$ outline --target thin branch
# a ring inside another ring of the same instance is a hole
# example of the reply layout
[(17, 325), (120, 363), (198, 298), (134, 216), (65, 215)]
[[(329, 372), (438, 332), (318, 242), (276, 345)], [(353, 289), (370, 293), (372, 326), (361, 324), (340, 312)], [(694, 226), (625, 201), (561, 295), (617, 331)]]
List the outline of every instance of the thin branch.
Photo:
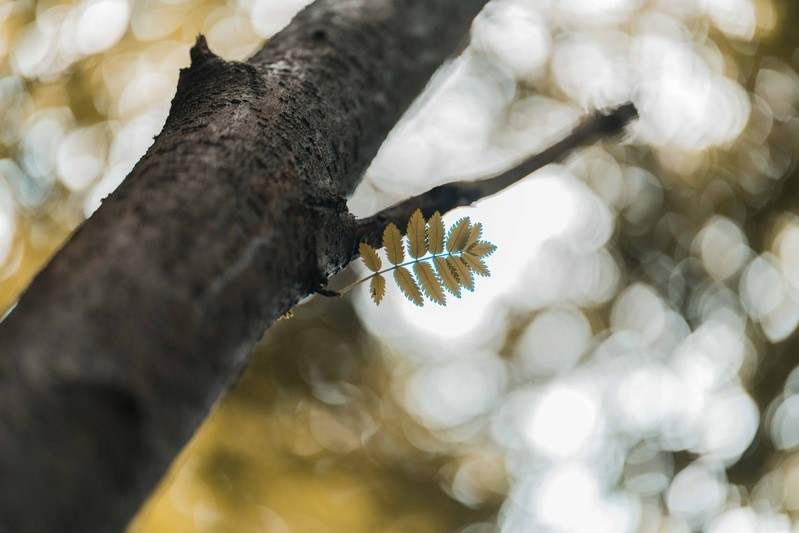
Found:
[(383, 229), (392, 222), (401, 227), (405, 224), (416, 209), (421, 209), (425, 217), (429, 217), (436, 211), (444, 213), (458, 207), (469, 205), (478, 200), (495, 194), (526, 177), (533, 172), (547, 165), (558, 161), (573, 150), (590, 143), (599, 138), (613, 136), (621, 132), (627, 124), (638, 116), (635, 106), (630, 102), (605, 113), (596, 113), (585, 120), (563, 139), (545, 150), (522, 161), (513, 167), (490, 178), (461, 180), (436, 187), (423, 194), (405, 200), (370, 217), (357, 221), (357, 230), (359, 239), (374, 246), (379, 245)]

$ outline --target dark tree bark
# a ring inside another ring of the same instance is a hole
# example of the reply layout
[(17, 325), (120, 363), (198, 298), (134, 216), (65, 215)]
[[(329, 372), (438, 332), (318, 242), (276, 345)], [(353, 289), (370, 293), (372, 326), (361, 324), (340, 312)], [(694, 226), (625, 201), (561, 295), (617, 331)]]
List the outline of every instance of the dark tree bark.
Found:
[(494, 193), (597, 136), (616, 134), (636, 115), (630, 104), (588, 120), (560, 143), (489, 180), (439, 187), (356, 224), (346, 207), (345, 195), (354, 189), (385, 136), (437, 68), (466, 33), (472, 19), (487, 0), (318, 0), (246, 63), (224, 61), (211, 53), (202, 37), (191, 51), (192, 66), (182, 71), (170, 114), (162, 132), (122, 185), (78, 231), (35, 280), (10, 316), (0, 326), (0, 531), (82, 531), (122, 529), (221, 394), (242, 369), (254, 344), (277, 318), (356, 257), (358, 241), (372, 239), (388, 221), (406, 217), (414, 208), (445, 211)]
[(486, 0), (318, 0), (246, 63), (224, 61), (211, 53), (201, 38), (191, 52), (192, 66), (182, 71), (168, 120), (150, 149), (123, 183), (38, 276), (0, 330), (0, 531), (81, 531), (122, 529), (223, 391), (240, 372), (251, 349), (273, 321), (354, 258), (357, 227), (344, 202), (392, 126), (459, 41)]

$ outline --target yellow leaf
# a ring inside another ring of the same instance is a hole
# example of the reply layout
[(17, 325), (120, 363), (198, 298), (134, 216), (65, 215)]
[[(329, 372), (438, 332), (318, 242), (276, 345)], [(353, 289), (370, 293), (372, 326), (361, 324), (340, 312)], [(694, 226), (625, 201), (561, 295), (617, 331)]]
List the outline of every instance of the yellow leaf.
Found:
[(382, 262), (375, 249), (368, 244), (363, 242), (359, 243), (359, 250), (361, 258), (368, 269), (373, 272), (378, 272), (382, 266)]
[(406, 297), (412, 302), (418, 306), (423, 306), (423, 297), (417, 284), (409, 270), (404, 267), (398, 267), (394, 272), (394, 278), (400, 288)]
[(426, 296), (431, 300), (443, 306), (446, 305), (446, 299), (443, 288), (440, 281), (436, 276), (431, 266), (425, 262), (418, 262), (414, 264), (414, 272), (418, 281)]
[(489, 256), (496, 251), (497, 247), (493, 244), (489, 242), (483, 241), (479, 241), (466, 248), (466, 252), (480, 258)]
[(439, 279), (443, 282), (443, 284), (449, 292), (458, 298), (461, 298), (460, 287), (457, 276), (453, 270), (449, 265), (446, 259), (442, 257), (435, 257), (434, 260)]
[(383, 245), (386, 250), (388, 259), (393, 265), (397, 265), (403, 262), (404, 258), (404, 249), (402, 243), (402, 237), (397, 227), (391, 222), (385, 229), (383, 235)]
[(478, 223), (471, 227), (470, 234), (464, 247), (464, 248), (468, 248), (474, 244), (478, 242), (482, 234), (482, 223)]
[(443, 253), (444, 247), (444, 226), (441, 214), (437, 210), (432, 216), (428, 222), (427, 233), (427, 240), (429, 251), (434, 254), (439, 254)]
[(426, 222), (422, 213), (418, 208), (412, 215), (408, 222), (406, 234), (407, 234), (409, 243), (409, 253), (412, 258), (418, 258), (424, 256), (427, 252), (425, 237), (425, 230)]
[(463, 250), (469, 237), (471, 231), (471, 227), (469, 218), (465, 217), (456, 222), (450, 230), (447, 242), (447, 251), (452, 252)]
[(463, 253), (460, 258), (464, 261), (469, 268), (477, 274), (481, 276), (486, 277), (490, 276), (490, 272), (487, 267), (485, 263), (479, 258), (469, 253)]
[[(412, 259), (413, 269), (402, 264), (406, 259), (405, 238), (396, 225), (390, 222), (383, 231), (383, 242), (390, 265), (386, 271), (393, 270), (395, 280), (405, 297), (418, 306), (423, 306), (425, 298), (442, 305), (446, 305), (446, 291), (460, 299), (462, 286), (472, 292), (475, 287), (475, 275), (490, 276), (490, 272), (483, 258), (491, 255), (497, 248), (494, 244), (481, 240), (482, 224), (477, 223), (473, 226), (468, 216), (458, 220), (447, 233), (440, 212), (435, 212), (427, 222), (421, 210), (417, 209), (407, 223), (407, 251)], [(382, 274), (383, 263), (377, 249), (363, 242), (359, 247), (360, 254), (367, 268), (376, 274), (370, 276), (370, 296), (378, 306), (385, 296), (387, 280)]]
[(464, 263), (460, 257), (452, 256), (446, 260), (456, 274), (460, 285), (467, 288), (468, 290), (473, 291), (474, 289), (474, 281), (472, 272), (468, 266)]
[(385, 278), (381, 275), (377, 275), (373, 277), (370, 283), (370, 295), (373, 300), (375, 304), (379, 305), (383, 298), (385, 294), (386, 288), (386, 282)]

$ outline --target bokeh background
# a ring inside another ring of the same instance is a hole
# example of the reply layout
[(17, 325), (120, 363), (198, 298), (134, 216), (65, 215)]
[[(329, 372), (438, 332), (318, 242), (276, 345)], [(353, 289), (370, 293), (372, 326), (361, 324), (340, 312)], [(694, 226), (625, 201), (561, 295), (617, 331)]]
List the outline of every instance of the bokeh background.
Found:
[[(590, 111), (633, 100), (642, 117), (625, 135), (580, 150), (562, 163), (545, 168), (503, 193), (447, 215), (448, 224), (463, 215), (483, 223), (486, 237), (500, 247), (488, 261), (494, 275), (446, 307), (415, 308), (393, 287), (379, 308), (370, 303), (365, 286), (340, 299), (311, 298), (268, 332), (241, 379), (216, 408), (131, 525), (129, 531), (412, 532), (689, 532), (799, 531), (799, 217), (799, 47), (799, 4), (792, 0), (493, 0), (476, 22), (464, 53), (446, 65), (389, 138), (349, 205), (362, 217), (455, 176), (487, 174), (552, 143)], [(37, 271), (72, 232), (124, 178), (163, 125), (181, 68), (189, 65), (188, 49), (198, 33), (206, 34), (211, 50), (228, 59), (244, 59), (289, 21), (307, 0), (41, 0), (0, 0), (0, 314), (8, 311)], [(332, 282), (341, 287), (365, 273), (356, 265)]]

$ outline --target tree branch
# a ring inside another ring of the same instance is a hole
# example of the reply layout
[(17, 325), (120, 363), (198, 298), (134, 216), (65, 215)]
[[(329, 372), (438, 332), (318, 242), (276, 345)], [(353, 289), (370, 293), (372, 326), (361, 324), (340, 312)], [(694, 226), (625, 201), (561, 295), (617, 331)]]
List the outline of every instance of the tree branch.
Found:
[(526, 159), (509, 169), (489, 178), (459, 180), (436, 187), (423, 194), (407, 199), (372, 216), (357, 221), (357, 234), (360, 240), (379, 248), (383, 230), (390, 222), (402, 228), (416, 209), (421, 209), (427, 219), (436, 211), (444, 213), (457, 207), (466, 206), (478, 200), (495, 194), (526, 177), (535, 171), (549, 164), (559, 161), (573, 150), (594, 141), (598, 138), (612, 136), (621, 132), (629, 122), (637, 118), (637, 110), (631, 102), (604, 113), (596, 113), (585, 120), (563, 139), (545, 150)]
[(278, 317), (352, 260), (357, 250), (355, 224), (343, 196), (353, 190), (391, 127), (462, 38), (486, 0), (316, 0), (247, 62), (228, 62), (214, 55), (201, 37), (191, 52), (191, 66), (183, 70), (165, 127), (131, 173), (35, 279), (14, 310), (0, 325), (0, 531), (120, 531), (226, 388), (241, 371), (254, 344)]

